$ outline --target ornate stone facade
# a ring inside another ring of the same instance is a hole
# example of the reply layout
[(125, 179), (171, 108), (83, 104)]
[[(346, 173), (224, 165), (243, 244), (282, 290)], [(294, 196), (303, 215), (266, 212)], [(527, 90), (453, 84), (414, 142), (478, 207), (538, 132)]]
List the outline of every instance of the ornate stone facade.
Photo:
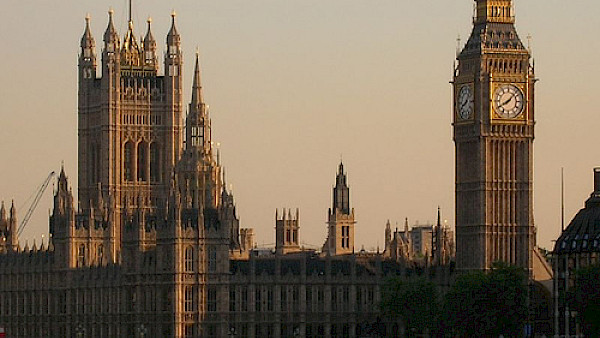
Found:
[(277, 219), (278, 250), (262, 255), (253, 248), (253, 229), (240, 229), (233, 196), (226, 188), (224, 173), (212, 144), (209, 110), (203, 98), (199, 60), (197, 55), (191, 97), (185, 124), (183, 119), (181, 39), (173, 15), (164, 58), (164, 74), (160, 76), (156, 45), (149, 20), (146, 36), (138, 43), (131, 19), (123, 40), (115, 30), (111, 11), (103, 41), (99, 74), (94, 40), (87, 17), (79, 58), (79, 202), (75, 201), (66, 173), (61, 169), (54, 196), (54, 205), (49, 223), (51, 239), (48, 245), (18, 246), (16, 212), (12, 206), (8, 217), (3, 205), (0, 211), (0, 277), (0, 324), (10, 337), (222, 337), (230, 335), (246, 337), (353, 337), (385, 331), (396, 335), (400, 326), (381, 320), (378, 307), (381, 287), (388, 275), (415, 275), (407, 267), (378, 254), (362, 252), (354, 254), (354, 212), (350, 207), (346, 175), (340, 163), (328, 220), (329, 238), (323, 254), (299, 247), (299, 216)]
[(457, 268), (461, 270), (488, 270), (494, 261), (502, 261), (525, 268), (532, 274), (536, 233), (533, 217), (533, 169), (534, 111), (534, 68), (530, 62), (530, 54), (520, 41), (514, 26), (514, 9), (512, 0), (476, 0), (473, 31), (462, 51), (458, 54), (453, 83), (455, 97), (453, 119), (456, 162), (456, 204)]

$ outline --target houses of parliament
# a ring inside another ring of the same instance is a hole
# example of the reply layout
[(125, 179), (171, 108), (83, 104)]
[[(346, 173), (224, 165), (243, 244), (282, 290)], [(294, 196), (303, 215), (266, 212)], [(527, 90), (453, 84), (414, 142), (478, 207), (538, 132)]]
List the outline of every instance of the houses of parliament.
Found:
[[(440, 287), (450, 286), (455, 264), (452, 233), (439, 222), (431, 228), (430, 244), (424, 260), (416, 262), (408, 230), (393, 232), (388, 224), (383, 253), (355, 249), (355, 212), (350, 203), (350, 191), (343, 163), (338, 166), (327, 221), (327, 235), (321, 250), (307, 250), (300, 245), (299, 211), (277, 211), (275, 222), (276, 247), (270, 251), (254, 249), (253, 229), (241, 229), (233, 194), (226, 189), (226, 175), (212, 141), (209, 107), (204, 100), (198, 54), (192, 79), (192, 96), (187, 108), (183, 101), (183, 74), (182, 39), (173, 13), (163, 60), (159, 60), (150, 20), (144, 37), (138, 42), (131, 17), (123, 37), (116, 31), (111, 10), (99, 56), (87, 17), (78, 59), (78, 202), (75, 198), (67, 174), (61, 169), (54, 193), (54, 203), (49, 222), (51, 240), (46, 244), (21, 247), (18, 242), (16, 209), (0, 209), (0, 323), (10, 337), (318, 337), (358, 337), (372, 335), (375, 327), (394, 337), (401, 323), (387, 322), (380, 314), (379, 301), (384, 283), (390, 276), (408, 277), (425, 268)], [(547, 271), (536, 249), (532, 207), (532, 153), (534, 118), (534, 76), (529, 53), (515, 33), (512, 0), (476, 0), (473, 33), (459, 56), (454, 75), (454, 138), (456, 146), (456, 268), (460, 271), (489, 269), (494, 261), (503, 260), (527, 269), (533, 278)]]

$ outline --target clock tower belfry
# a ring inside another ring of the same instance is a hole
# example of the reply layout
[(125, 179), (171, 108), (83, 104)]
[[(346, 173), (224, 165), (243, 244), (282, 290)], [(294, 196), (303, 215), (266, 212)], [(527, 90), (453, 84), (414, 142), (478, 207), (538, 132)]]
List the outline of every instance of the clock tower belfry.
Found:
[(456, 257), (458, 270), (488, 270), (496, 260), (526, 268), (531, 274), (536, 232), (533, 217), (533, 151), (534, 129), (534, 91), (535, 77), (530, 52), (523, 46), (514, 26), (514, 8), (512, 0), (475, 0), (475, 14), (471, 36), (457, 58), (453, 81), (454, 96), (453, 123), (455, 147), (456, 183)]

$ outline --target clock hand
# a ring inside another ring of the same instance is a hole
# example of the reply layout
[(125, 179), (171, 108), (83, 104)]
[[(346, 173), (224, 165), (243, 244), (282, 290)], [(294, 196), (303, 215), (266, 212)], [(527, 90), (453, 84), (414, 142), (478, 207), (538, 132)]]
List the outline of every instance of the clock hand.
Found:
[(516, 96), (512, 95), (510, 95), (512, 96), (501, 104), (500, 105), (500, 106), (504, 106), (505, 105), (511, 101), (512, 101), (512, 99)]

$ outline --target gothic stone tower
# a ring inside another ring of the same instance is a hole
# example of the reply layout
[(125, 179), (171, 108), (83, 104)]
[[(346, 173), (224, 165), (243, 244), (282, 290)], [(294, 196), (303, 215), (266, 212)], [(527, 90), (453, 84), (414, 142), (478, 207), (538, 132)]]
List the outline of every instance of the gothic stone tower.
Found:
[(283, 209), (281, 217), (279, 217), (279, 213), (276, 209), (276, 254), (285, 254), (300, 251), (299, 240), (299, 210), (296, 208), (295, 219), (290, 210)]
[(182, 116), (182, 55), (179, 35), (175, 26), (175, 14), (172, 15), (172, 24), (166, 40), (167, 46), (164, 60), (164, 75), (158, 75), (159, 66), (156, 51), (156, 42), (152, 34), (149, 19), (146, 37), (138, 43), (135, 36), (133, 22), (130, 17), (127, 31), (122, 41), (115, 29), (111, 10), (109, 14), (109, 22), (104, 34), (101, 65), (101, 76), (96, 75), (97, 63), (94, 38), (91, 33), (88, 17), (82, 39), (79, 60), (78, 123), (79, 132), (78, 181), (79, 210), (92, 215), (92, 210), (102, 212), (104, 201), (111, 201), (114, 221), (104, 239), (109, 245), (109, 254), (114, 262), (117, 256), (122, 236), (121, 225), (125, 207), (156, 207), (158, 202), (167, 198), (175, 163), (180, 157), (183, 133)]
[(457, 58), (458, 62), (454, 75), (454, 138), (456, 150), (456, 202), (457, 266), (459, 270), (489, 269), (494, 261), (501, 261), (522, 267), (531, 272), (535, 235), (533, 215), (533, 150), (534, 128), (534, 70), (530, 62), (530, 54), (520, 41), (514, 26), (514, 9), (512, 0), (476, 0), (476, 15), (471, 36)]
[(336, 184), (333, 190), (333, 205), (328, 212), (328, 236), (322, 250), (325, 253), (332, 255), (337, 255), (350, 254), (354, 252), (354, 229), (355, 221), (354, 208), (350, 209), (349, 196), (349, 188), (347, 184), (347, 177), (344, 171), (343, 163), (340, 163), (336, 179)]

